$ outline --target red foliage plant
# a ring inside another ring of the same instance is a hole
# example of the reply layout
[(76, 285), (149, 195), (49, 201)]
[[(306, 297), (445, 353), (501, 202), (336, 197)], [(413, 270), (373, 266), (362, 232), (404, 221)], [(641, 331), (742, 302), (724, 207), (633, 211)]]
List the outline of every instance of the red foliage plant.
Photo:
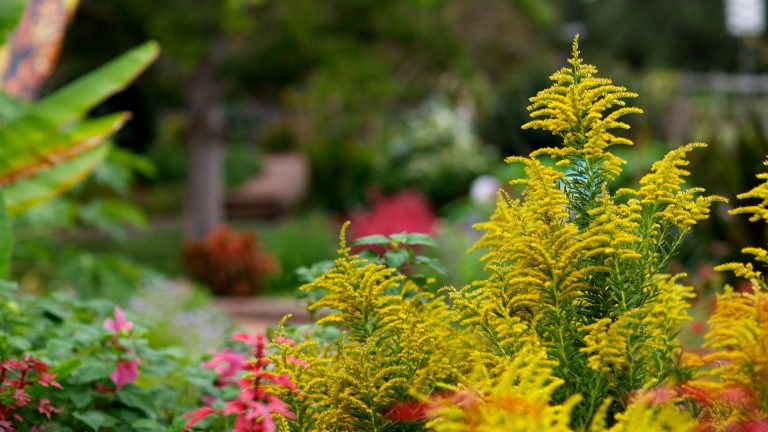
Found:
[(416, 192), (405, 191), (389, 197), (375, 196), (373, 206), (367, 211), (357, 213), (352, 215), (349, 235), (352, 240), (374, 234), (389, 235), (404, 232), (433, 234), (436, 228), (437, 220), (433, 210), (424, 198)]
[(256, 237), (250, 233), (240, 233), (226, 226), (222, 226), (213, 231), (203, 240), (189, 243), (184, 247), (183, 258), (185, 269), (195, 279), (207, 285), (217, 294), (243, 296), (255, 294), (261, 287), (265, 277), (274, 274), (278, 271), (278, 265), (271, 255), (261, 249)]
[(52, 406), (49, 399), (42, 398), (36, 402), (28, 391), (36, 386), (63, 388), (55, 380), (56, 374), (49, 373), (47, 364), (26, 354), (21, 360), (15, 359), (10, 359), (0, 363), (0, 431), (14, 432), (25, 420), (29, 420), (29, 412), (36, 411), (50, 420), (52, 414), (60, 412), (58, 408)]

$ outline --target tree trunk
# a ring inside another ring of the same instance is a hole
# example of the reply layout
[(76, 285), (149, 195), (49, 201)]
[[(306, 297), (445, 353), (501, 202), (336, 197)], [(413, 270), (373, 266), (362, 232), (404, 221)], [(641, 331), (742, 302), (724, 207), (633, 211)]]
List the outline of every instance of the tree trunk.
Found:
[(186, 92), (190, 110), (188, 161), (189, 171), (187, 183), (185, 236), (188, 240), (199, 239), (206, 235), (213, 229), (224, 222), (223, 204), (224, 200), (223, 159), (225, 148), (225, 122), (220, 90), (215, 80), (214, 65), (209, 63), (204, 65), (189, 79)]

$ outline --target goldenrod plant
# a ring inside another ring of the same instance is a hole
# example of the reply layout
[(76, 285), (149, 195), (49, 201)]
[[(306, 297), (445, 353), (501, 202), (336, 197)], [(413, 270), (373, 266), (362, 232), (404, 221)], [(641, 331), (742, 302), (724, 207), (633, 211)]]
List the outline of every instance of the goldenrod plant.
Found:
[(681, 283), (684, 274), (669, 274), (668, 263), (694, 225), (708, 217), (712, 203), (726, 200), (686, 184), (687, 153), (706, 145), (694, 142), (674, 150), (654, 164), (636, 188), (617, 188), (614, 183), (626, 162), (611, 152), (616, 145), (633, 145), (617, 132), (630, 127), (623, 117), (642, 112), (626, 102), (637, 95), (597, 75), (597, 69), (581, 60), (576, 38), (569, 64), (551, 76), (552, 86), (532, 98), (529, 109), (533, 120), (522, 127), (549, 131), (563, 142), (560, 147), (539, 149), (526, 157), (508, 157), (508, 163), (522, 164), (526, 177), (512, 180), (510, 190), (500, 190), (495, 214), (475, 228), (486, 232), (474, 248), (486, 251), (482, 259), (488, 276), (465, 287), (434, 290), (429, 281), (412, 277), (407, 270), (387, 266), (383, 261), (352, 254), (342, 234), (336, 266), (301, 289), (315, 293), (310, 309), (323, 315), (314, 328), (298, 330), (280, 326), (272, 339), (277, 373), (289, 373), (299, 390), (280, 393), (296, 417), (281, 419), (282, 429), (293, 431), (395, 431), (418, 430), (450, 431), (691, 430), (697, 423), (689, 400), (672, 390), (694, 378), (696, 362), (687, 361), (676, 337), (680, 324), (687, 320), (692, 288)]
[[(768, 426), (768, 286), (763, 275), (768, 263), (768, 250), (758, 247), (746, 247), (741, 252), (752, 256), (753, 262), (734, 262), (723, 264), (714, 269), (721, 271), (731, 271), (738, 277), (748, 280), (748, 289), (738, 292), (729, 286), (717, 296), (715, 310), (709, 320), (710, 331), (706, 334), (704, 346), (710, 351), (701, 356), (692, 356), (688, 361), (695, 365), (704, 365), (689, 384), (683, 390), (683, 395), (700, 413), (701, 422), (710, 430), (765, 430)], [(758, 203), (739, 207), (730, 211), (731, 214), (749, 214), (751, 222), (768, 221), (768, 173), (757, 174), (757, 178), (764, 181), (749, 191), (739, 195), (738, 199), (758, 199)]]

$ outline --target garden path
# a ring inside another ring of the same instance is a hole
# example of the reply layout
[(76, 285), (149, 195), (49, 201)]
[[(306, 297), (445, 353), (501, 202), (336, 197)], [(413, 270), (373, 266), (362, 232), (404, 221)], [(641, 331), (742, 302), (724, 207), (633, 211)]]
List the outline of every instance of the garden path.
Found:
[(292, 297), (255, 297), (251, 298), (233, 297), (216, 297), (213, 302), (213, 306), (232, 317), (237, 327), (246, 329), (252, 333), (265, 334), (268, 328), (275, 325), (287, 314), (294, 315), (288, 322), (294, 324), (310, 323), (310, 317), (306, 309), (306, 302)]

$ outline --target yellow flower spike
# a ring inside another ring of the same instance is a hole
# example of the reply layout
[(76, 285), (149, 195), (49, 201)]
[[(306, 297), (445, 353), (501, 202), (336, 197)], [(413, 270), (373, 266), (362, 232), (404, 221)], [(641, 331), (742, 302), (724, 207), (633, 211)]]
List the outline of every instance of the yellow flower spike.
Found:
[(624, 99), (638, 97), (635, 93), (627, 91), (625, 87), (613, 85), (610, 79), (595, 77), (597, 67), (582, 62), (578, 47), (578, 38), (574, 38), (571, 58), (567, 61), (572, 67), (561, 69), (550, 77), (553, 86), (540, 92), (531, 99), (531, 104), (528, 109), (533, 120), (523, 125), (523, 129), (529, 128), (546, 130), (564, 139), (565, 148), (550, 148), (540, 149), (530, 155), (534, 157), (548, 155), (559, 161), (557, 166), (562, 166), (572, 159), (582, 159), (590, 163), (600, 164), (607, 174), (613, 177), (618, 176), (625, 161), (606, 151), (613, 145), (633, 145), (630, 140), (616, 136), (610, 131), (614, 129), (628, 129), (629, 125), (619, 120), (624, 115), (643, 112), (640, 108), (626, 106)]

